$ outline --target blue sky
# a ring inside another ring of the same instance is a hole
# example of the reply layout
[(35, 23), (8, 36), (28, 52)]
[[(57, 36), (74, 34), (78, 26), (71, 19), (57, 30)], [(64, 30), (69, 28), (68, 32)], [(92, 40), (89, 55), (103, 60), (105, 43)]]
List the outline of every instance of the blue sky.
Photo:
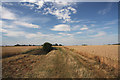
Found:
[(118, 41), (118, 3), (116, 2), (63, 2), (59, 3), (59, 2), (56, 3), (39, 1), (37, 2), (3, 2), (1, 7), (0, 5), (0, 7), (2, 15), (0, 22), (2, 25), (1, 32), (2, 30), (2, 44), (5, 45), (13, 45), (18, 43), (21, 44), (43, 44), (44, 42), (59, 43), (63, 44), (64, 45), (79, 45), (83, 44), (94, 45), (99, 45), (117, 43)]

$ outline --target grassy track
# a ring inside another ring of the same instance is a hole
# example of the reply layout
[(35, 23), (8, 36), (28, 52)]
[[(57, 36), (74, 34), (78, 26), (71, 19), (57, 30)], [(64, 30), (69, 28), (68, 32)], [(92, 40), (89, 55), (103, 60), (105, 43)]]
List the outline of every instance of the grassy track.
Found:
[(105, 68), (99, 63), (98, 62), (85, 57), (80, 55), (80, 54), (74, 52), (67, 49), (63, 47), (59, 48), (58, 46), (57, 49), (58, 50), (53, 50), (47, 54), (45, 55), (34, 55), (34, 53), (39, 53), (40, 51), (38, 50), (31, 52), (27, 54), (23, 54), (7, 58), (2, 60), (3, 64), (3, 78), (8, 77), (13, 77), (36, 78), (99, 78), (99, 77), (101, 78), (108, 77), (106, 78), (118, 76), (114, 73), (114, 70), (110, 72), (109, 68), (108, 70), (106, 65)]

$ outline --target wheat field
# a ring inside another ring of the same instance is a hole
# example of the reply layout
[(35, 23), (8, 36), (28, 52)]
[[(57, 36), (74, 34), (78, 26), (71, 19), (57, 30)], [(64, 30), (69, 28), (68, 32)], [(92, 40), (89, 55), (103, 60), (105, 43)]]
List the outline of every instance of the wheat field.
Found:
[[(3, 47), (3, 55), (16, 55), (14, 56), (10, 56), (2, 59), (2, 74), (3, 78), (9, 78), (7, 77), (18, 78), (116, 78), (118, 75), (118, 69), (114, 66), (118, 66), (117, 65), (116, 61), (118, 61), (117, 56), (118, 58), (117, 54), (118, 46), (114, 45), (115, 46), (111, 45), (109, 46), (106, 45), (102, 46), (54, 46), (55, 49), (45, 54), (42, 53), (46, 52), (40, 47), (42, 46), (29, 46), (21, 47), (23, 46), (17, 47)], [(26, 52), (27, 50), (27, 53), (23, 54), (20, 53)], [(114, 65), (113, 67), (108, 65)], [(99, 61), (100, 59), (100, 63)]]
[(41, 46), (11, 46), (7, 47), (2, 47), (2, 57), (5, 57), (19, 54), (33, 49), (41, 48)]
[(120, 46), (116, 45), (91, 45), (89, 46), (65, 46), (68, 48), (75, 51), (88, 57), (95, 57), (95, 56), (99, 57), (100, 61), (112, 66), (117, 67), (118, 67), (118, 47)]

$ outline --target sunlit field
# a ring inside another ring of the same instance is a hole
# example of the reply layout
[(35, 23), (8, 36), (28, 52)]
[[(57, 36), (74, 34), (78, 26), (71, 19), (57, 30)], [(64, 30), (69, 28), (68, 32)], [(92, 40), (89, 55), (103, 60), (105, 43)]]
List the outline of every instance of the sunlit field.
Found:
[[(74, 77), (72, 78), (114, 78), (118, 76), (118, 63), (117, 65), (118, 58), (117, 60), (118, 54), (117, 56), (118, 46), (116, 45), (105, 45), (101, 46), (54, 46), (54, 49), (51, 51), (47, 53), (44, 50), (43, 52), (42, 46), (35, 46), (17, 47), (3, 47), (3, 55), (7, 54), (8, 55), (10, 54), (11, 56), (7, 56), (7, 57), (2, 59), (3, 67), (3, 77), (11, 77), (16, 78), (20, 77), (27, 78), (66, 78)], [(116, 54), (113, 56), (111, 55)], [(12, 54), (14, 55), (11, 55)]]
[(7, 57), (20, 54), (25, 52), (28, 51), (38, 48), (42, 47), (40, 46), (16, 46), (18, 47), (14, 46), (9, 46), (7, 47), (2, 47), (2, 55), (3, 59), (5, 57)]
[(118, 67), (118, 45), (96, 45), (94, 46), (65, 46), (68, 48), (82, 54), (89, 57), (93, 57), (98, 56), (100, 60), (100, 61), (112, 66), (117, 67)]
[(88, 78), (95, 79), (114, 79), (112, 80), (119, 78), (119, 74), (118, 74), (120, 66), (118, 64), (120, 61), (118, 58), (120, 51), (120, 44), (118, 40), (118, 24), (119, 20), (118, 17), (118, 13), (120, 8), (118, 0), (107, 0), (103, 1), (97, 0), (2, 0), (0, 6), (0, 11), (1, 15), (0, 24), (2, 24), (0, 30), (1, 37), (0, 48), (0, 64), (3, 64), (0, 66), (2, 73), (2, 78), (6, 80), (13, 79), (13, 78), (18, 79), (39, 79), (61, 79), (59, 80), (66, 79), (74, 80), (79, 79), (90, 79)]

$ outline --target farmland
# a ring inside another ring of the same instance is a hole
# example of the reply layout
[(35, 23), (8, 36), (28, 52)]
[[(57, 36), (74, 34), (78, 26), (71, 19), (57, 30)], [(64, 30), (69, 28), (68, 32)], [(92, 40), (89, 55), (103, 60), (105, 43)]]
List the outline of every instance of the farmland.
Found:
[(3, 58), (6, 57), (20, 54), (25, 52), (28, 51), (35, 49), (40, 48), (40, 46), (26, 46), (28, 47), (24, 46), (16, 46), (18, 47), (13, 46), (9, 46), (7, 47), (2, 47), (2, 56)]
[[(118, 76), (118, 74), (117, 63), (114, 63), (115, 66), (111, 66), (108, 59), (111, 58), (110, 59), (110, 60), (115, 62), (118, 61), (118, 46), (114, 45), (114, 46), (108, 45), (106, 45), (102, 46), (66, 46), (56, 47), (56, 49), (49, 52), (50, 53), (44, 54), (43, 55), (44, 51), (41, 50), (41, 47), (35, 47), (31, 46), (24, 48), (10, 47), (9, 48), (3, 47), (3, 55), (7, 53), (8, 54), (12, 54), (12, 50), (15, 54), (16, 53), (20, 52), (20, 48), (22, 52), (14, 56), (7, 57), (2, 59), (2, 74), (3, 78), (9, 77), (18, 78), (18, 77), (21, 78), (114, 78)], [(104, 57), (104, 60), (101, 59), (101, 57)], [(28, 52), (25, 53), (25, 50), (26, 51)], [(10, 48), (12, 49), (9, 49)], [(29, 50), (31, 51), (28, 51)], [(24, 55), (23, 53), (24, 52)], [(107, 61), (108, 60), (108, 63)]]
[(93, 57), (97, 56), (102, 60), (100, 61), (107, 63), (105, 64), (111, 65), (115, 67), (119, 66), (118, 65), (118, 45), (98, 45), (94, 46), (65, 46), (68, 48), (77, 52), (78, 53), (79, 53), (88, 57)]

